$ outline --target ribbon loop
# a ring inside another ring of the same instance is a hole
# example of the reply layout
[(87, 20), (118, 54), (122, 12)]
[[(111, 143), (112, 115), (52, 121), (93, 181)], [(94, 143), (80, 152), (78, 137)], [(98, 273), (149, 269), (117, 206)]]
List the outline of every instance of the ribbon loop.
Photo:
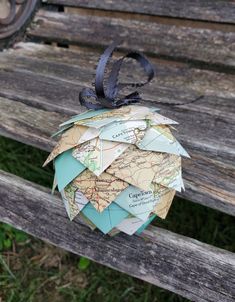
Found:
[[(113, 52), (117, 46), (121, 43), (120, 38), (111, 44), (104, 52), (101, 56), (97, 66), (95, 80), (95, 90), (89, 88), (85, 88), (80, 92), (79, 97), (80, 103), (85, 106), (89, 109), (93, 109), (95, 110), (103, 108), (117, 108), (122, 106), (136, 103), (140, 102), (141, 98), (137, 90), (132, 92), (125, 96), (121, 98), (117, 98), (118, 92), (124, 88), (129, 86), (134, 87), (142, 87), (147, 84), (153, 79), (154, 75), (154, 68), (144, 55), (138, 52), (130, 52), (121, 58), (116, 61), (113, 65), (110, 73), (108, 78), (106, 92), (104, 88), (104, 76), (107, 64), (109, 60), (112, 56)], [(136, 60), (140, 65), (144, 71), (147, 76), (147, 80), (142, 83), (118, 83), (118, 78), (121, 67), (123, 63), (126, 58), (130, 58)]]

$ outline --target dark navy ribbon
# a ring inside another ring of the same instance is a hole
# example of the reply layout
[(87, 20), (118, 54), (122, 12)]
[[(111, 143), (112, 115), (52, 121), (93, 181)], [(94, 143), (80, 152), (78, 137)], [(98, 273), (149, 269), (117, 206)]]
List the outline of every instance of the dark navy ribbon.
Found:
[[(131, 52), (116, 61), (113, 65), (107, 81), (107, 86), (105, 91), (104, 86), (104, 76), (106, 67), (109, 60), (112, 56), (113, 52), (117, 46), (121, 43), (121, 40), (116, 40), (105, 50), (100, 59), (96, 70), (95, 85), (95, 90), (89, 88), (85, 88), (80, 92), (79, 97), (80, 103), (85, 106), (89, 109), (93, 109), (95, 110), (103, 108), (117, 108), (126, 105), (137, 103), (141, 100), (139, 93), (135, 91), (121, 98), (117, 97), (119, 91), (125, 87), (129, 86), (134, 87), (141, 87), (147, 84), (153, 79), (154, 75), (154, 69), (150, 62), (146, 59), (144, 55), (138, 52)], [(125, 58), (130, 58), (136, 60), (144, 70), (147, 76), (147, 80), (143, 83), (118, 83), (118, 76), (123, 62)]]

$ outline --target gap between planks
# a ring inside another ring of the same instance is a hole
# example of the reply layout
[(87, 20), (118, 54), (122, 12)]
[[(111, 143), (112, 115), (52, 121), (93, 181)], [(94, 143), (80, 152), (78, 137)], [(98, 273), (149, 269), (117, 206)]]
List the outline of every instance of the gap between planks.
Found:
[(187, 27), (196, 28), (217, 30), (227, 32), (235, 32), (235, 25), (230, 24), (216, 23), (209, 22), (197, 20), (190, 20), (178, 18), (173, 18), (165, 16), (154, 16), (128, 12), (120, 12), (109, 10), (111, 11), (100, 10), (93, 8), (73, 8), (64, 6), (64, 12), (67, 13), (76, 14), (84, 16), (91, 16), (106, 17), (127, 20), (131, 20), (131, 19), (139, 21), (155, 23), (183, 27)]
[(124, 13), (135, 13), (143, 15), (159, 16), (182, 19), (182, 20), (189, 19), (199, 21), (201, 20), (206, 22), (235, 23), (234, 15), (235, 13), (235, 5), (233, 1), (196, 0), (198, 1), (190, 0), (184, 1), (180, 3), (176, 0), (170, 0), (166, 1), (162, 0), (141, 0), (137, 1), (127, 0), (112, 1), (108, 0), (95, 0), (91, 1), (83, 0), (47, 0), (47, 3), (66, 7), (96, 9), (105, 11), (109, 13), (113, 11)]
[[(37, 14), (32, 24), (31, 28), (28, 28), (27, 34), (29, 38), (43, 41), (64, 43), (69, 44), (89, 45), (94, 47), (107, 45), (117, 35), (123, 37), (123, 42), (120, 48), (129, 49), (134, 47), (151, 55), (156, 55), (161, 58), (167, 58), (184, 62), (189, 61), (194, 64), (202, 64), (230, 70), (234, 70), (234, 55), (232, 49), (235, 38), (235, 33), (231, 32), (224, 32), (216, 30), (182, 27), (138, 21), (133, 19), (127, 20), (95, 16), (89, 17), (81, 15), (49, 12), (40, 10)], [(151, 38), (146, 39), (147, 35)]]

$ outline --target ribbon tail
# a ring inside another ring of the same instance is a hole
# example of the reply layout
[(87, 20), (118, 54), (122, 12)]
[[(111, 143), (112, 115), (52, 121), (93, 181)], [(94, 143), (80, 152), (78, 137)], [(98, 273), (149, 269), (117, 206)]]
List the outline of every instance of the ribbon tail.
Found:
[(104, 108), (104, 106), (102, 104), (98, 103), (98, 99), (94, 91), (95, 90), (93, 90), (89, 88), (83, 88), (81, 92), (79, 94), (79, 100), (82, 106), (84, 106), (88, 109), (91, 109), (96, 110)]

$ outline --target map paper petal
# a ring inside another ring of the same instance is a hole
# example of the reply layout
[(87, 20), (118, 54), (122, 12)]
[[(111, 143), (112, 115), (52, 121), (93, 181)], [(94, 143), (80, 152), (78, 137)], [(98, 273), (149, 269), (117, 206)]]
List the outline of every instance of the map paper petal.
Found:
[(135, 187), (131, 186), (129, 186), (123, 191), (118, 196), (115, 200), (114, 202), (134, 216), (139, 218), (144, 221), (146, 220), (153, 209), (155, 205), (158, 201), (154, 196), (152, 191), (142, 191)]
[(177, 124), (179, 123), (162, 115), (156, 112), (152, 113), (150, 113), (147, 118), (148, 119), (150, 120), (151, 125), (168, 125)]
[(71, 185), (69, 186), (68, 186), (63, 190), (61, 192), (62, 198), (64, 202), (67, 213), (71, 221), (72, 220), (77, 216), (77, 215), (89, 201), (88, 200), (75, 186)]
[(138, 147), (143, 150), (155, 151), (156, 152), (163, 152), (178, 155), (182, 155), (186, 157), (189, 157), (188, 153), (187, 153), (179, 143), (172, 135), (168, 127), (164, 127), (158, 126), (159, 127), (150, 128), (146, 131), (145, 135), (141, 142), (138, 143)]
[(174, 197), (175, 195), (175, 190), (167, 190), (161, 197), (159, 201), (156, 205), (154, 209), (153, 208), (153, 213), (154, 213), (159, 217), (163, 219), (165, 219), (167, 215), (171, 205)]
[(148, 222), (149, 219), (147, 218), (145, 222), (137, 217), (130, 217), (125, 219), (115, 227), (117, 228), (117, 229), (129, 235), (132, 235), (144, 225)]
[[(80, 139), (83, 135), (89, 128), (88, 127), (80, 126), (74, 126), (65, 132), (61, 137), (59, 141), (55, 147), (52, 151), (43, 165), (44, 166), (46, 165), (57, 156), (63, 152), (76, 146), (77, 145), (78, 145)], [(99, 133), (99, 131), (97, 134), (98, 137)]]
[(182, 184), (181, 165), (181, 157), (176, 155), (164, 153), (162, 153), (162, 160), (160, 164), (156, 170), (155, 168), (155, 174), (153, 179), (153, 183), (161, 184), (163, 186), (168, 187), (174, 189), (178, 191), (181, 191)]
[(104, 170), (110, 166), (112, 162), (122, 154), (129, 146), (129, 144), (108, 141), (102, 140), (98, 138), (95, 138), (76, 147), (73, 152), (73, 156), (85, 166), (92, 172), (96, 175), (99, 176)]
[(153, 220), (156, 216), (157, 215), (151, 215), (149, 219), (136, 231), (136, 235), (137, 233), (138, 235), (142, 233), (148, 226)]
[(89, 110), (85, 112), (74, 116), (70, 119), (66, 121), (61, 124), (60, 123), (60, 127), (62, 127), (66, 125), (80, 121), (84, 119), (88, 119), (94, 117), (95, 117), (109, 111), (111, 111), (112, 110), (108, 109), (103, 108), (105, 109), (95, 110), (97, 111), (91, 110)]
[[(164, 164), (164, 172), (166, 169), (167, 164), (168, 166), (167, 158), (170, 154), (159, 153), (148, 151), (141, 150), (134, 146), (135, 145), (131, 145), (122, 155), (118, 157), (106, 171), (106, 172), (119, 178), (141, 189), (146, 191), (151, 190), (151, 184), (156, 174), (160, 173), (164, 179), (164, 175), (161, 174), (162, 166)], [(164, 157), (166, 159), (164, 162)]]
[(135, 144), (141, 140), (144, 136), (147, 125), (146, 121), (141, 120), (139, 121), (127, 121), (115, 122), (103, 128), (100, 135), (99, 134), (100, 139), (114, 141), (122, 142), (131, 144)]
[(81, 174), (74, 180), (72, 184), (81, 191), (92, 204), (96, 209), (97, 211), (102, 212), (123, 190), (129, 186), (129, 184), (111, 175), (104, 172), (98, 177), (88, 170), (86, 170)]

